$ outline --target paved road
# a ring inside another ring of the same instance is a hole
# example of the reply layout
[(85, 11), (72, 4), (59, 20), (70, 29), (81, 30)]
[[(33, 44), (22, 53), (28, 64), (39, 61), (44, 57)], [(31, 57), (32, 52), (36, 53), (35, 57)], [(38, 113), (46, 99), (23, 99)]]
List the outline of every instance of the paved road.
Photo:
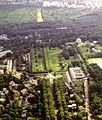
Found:
[(71, 83), (72, 81), (68, 71), (66, 73), (66, 78), (68, 83)]
[(12, 71), (12, 60), (8, 60), (7, 63), (7, 73), (11, 73)]
[(54, 98), (54, 94), (53, 83), (54, 81), (52, 80), (56, 77), (52, 74), (50, 73), (49, 72), (47, 77), (48, 77), (50, 81), (51, 91), (52, 89), (52, 94), (54, 102), (54, 106), (55, 108), (54, 109), (56, 117), (55, 120), (57, 120), (57, 116), (58, 110), (56, 108), (56, 102)]
[(89, 95), (88, 84), (88, 80), (86, 78), (84, 82), (84, 86), (85, 98), (85, 103), (86, 111), (88, 115), (88, 120), (91, 120), (90, 108), (89, 103)]
[[(91, 114), (90, 114), (90, 106), (89, 106), (89, 89), (88, 89), (88, 81), (87, 78), (84, 80), (84, 92), (85, 92), (85, 108), (86, 108), (86, 111), (88, 115), (88, 120), (91, 120)], [(70, 87), (68, 83), (71, 83), (71, 79), (70, 76), (68, 72), (66, 72), (66, 78), (67, 78), (67, 82), (65, 83), (69, 89)], [(68, 83), (67, 82), (68, 82)]]

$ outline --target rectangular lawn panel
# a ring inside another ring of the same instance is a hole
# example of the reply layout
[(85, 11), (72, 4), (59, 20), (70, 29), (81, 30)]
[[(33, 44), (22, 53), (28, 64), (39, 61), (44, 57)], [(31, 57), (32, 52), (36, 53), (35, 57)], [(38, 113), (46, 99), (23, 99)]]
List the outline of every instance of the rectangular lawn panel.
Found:
[(31, 49), (31, 60), (32, 72), (35, 72), (35, 57), (34, 53), (34, 49), (35, 48)]
[[(67, 70), (68, 64), (72, 63), (71, 62), (71, 61), (70, 59), (66, 60), (61, 56), (62, 50), (63, 49), (56, 48), (52, 48), (47, 47), (43, 48), (38, 48), (34, 49), (34, 47), (31, 51), (31, 55), (32, 65), (32, 72), (42, 72), (49, 71), (56, 72), (63, 71)], [(65, 66), (64, 67), (63, 69), (62, 66), (59, 64), (61, 63)]]
[(60, 71), (61, 68), (59, 64), (60, 60), (59, 62), (59, 55), (61, 54), (62, 50), (58, 48), (54, 48), (56, 49), (51, 49), (49, 50), (50, 56), (50, 65), (52, 70), (55, 71)]
[(42, 53), (42, 48), (37, 49), (39, 48), (33, 49), (35, 48), (31, 49), (31, 53), (32, 67), (32, 72), (40, 72), (44, 71), (43, 57), (44, 56), (40, 56), (44, 53)]

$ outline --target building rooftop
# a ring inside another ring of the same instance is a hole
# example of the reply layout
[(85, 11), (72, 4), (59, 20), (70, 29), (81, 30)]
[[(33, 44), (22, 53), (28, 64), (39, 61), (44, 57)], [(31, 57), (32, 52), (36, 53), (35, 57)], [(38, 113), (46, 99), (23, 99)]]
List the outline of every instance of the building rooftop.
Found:
[(72, 67), (70, 68), (69, 69), (70, 75), (72, 79), (72, 80), (77, 79), (81, 79), (85, 77), (85, 75), (81, 68), (82, 67)]

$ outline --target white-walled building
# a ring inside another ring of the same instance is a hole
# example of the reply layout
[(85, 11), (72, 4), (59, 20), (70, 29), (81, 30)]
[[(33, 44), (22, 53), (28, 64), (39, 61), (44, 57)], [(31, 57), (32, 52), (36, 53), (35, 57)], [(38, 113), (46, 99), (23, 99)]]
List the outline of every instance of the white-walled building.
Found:
[(86, 77), (84, 73), (81, 68), (82, 67), (71, 67), (70, 69), (69, 67), (69, 72), (72, 80), (82, 79)]

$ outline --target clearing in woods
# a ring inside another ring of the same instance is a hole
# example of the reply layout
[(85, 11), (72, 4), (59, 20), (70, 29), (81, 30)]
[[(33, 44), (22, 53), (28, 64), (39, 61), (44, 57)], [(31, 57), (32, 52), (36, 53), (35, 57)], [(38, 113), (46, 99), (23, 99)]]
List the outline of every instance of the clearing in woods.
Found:
[(42, 10), (41, 9), (37, 9), (37, 22), (43, 22), (44, 20), (43, 19)]

